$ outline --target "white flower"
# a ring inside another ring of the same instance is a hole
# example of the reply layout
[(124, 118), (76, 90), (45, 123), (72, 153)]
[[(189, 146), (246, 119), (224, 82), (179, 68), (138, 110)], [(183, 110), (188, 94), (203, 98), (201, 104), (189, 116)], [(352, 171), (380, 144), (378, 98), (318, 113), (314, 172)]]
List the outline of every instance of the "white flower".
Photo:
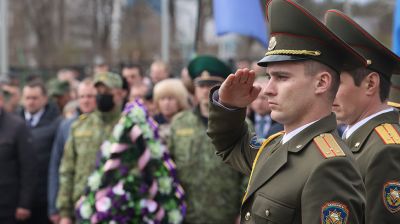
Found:
[(113, 193), (117, 195), (124, 195), (125, 193), (123, 186), (123, 182), (121, 180), (119, 183), (112, 188)]
[(97, 211), (102, 212), (107, 212), (110, 208), (112, 203), (110, 198), (108, 197), (103, 197), (98, 200), (97, 200), (95, 205), (97, 210)]
[(81, 206), (79, 210), (79, 212), (82, 218), (85, 219), (89, 219), (91, 216), (93, 212), (89, 202), (84, 202)]
[(151, 139), (154, 138), (153, 133), (153, 132), (147, 124), (145, 125), (141, 125), (140, 128), (142, 129), (143, 137), (147, 139)]
[(117, 224), (117, 222), (113, 220), (112, 220), (108, 223), (111, 224)]
[(164, 149), (160, 143), (161, 142), (155, 141), (150, 141), (149, 144), (149, 148), (151, 153), (151, 157), (157, 159), (163, 158), (162, 157), (164, 150)]
[(143, 208), (147, 208), (150, 213), (152, 213), (156, 211), (158, 204), (153, 200), (147, 199), (143, 199), (141, 200), (140, 201), (140, 207)]
[(162, 177), (158, 179), (159, 191), (162, 194), (169, 194), (171, 192), (172, 188), (172, 178), (168, 177)]
[(101, 176), (100, 172), (96, 171), (97, 172), (93, 172), (89, 177), (88, 180), (88, 184), (91, 190), (91, 191), (95, 191), (100, 187), (101, 181)]
[(112, 134), (115, 139), (119, 139), (122, 135), (124, 130), (124, 126), (123, 123), (119, 123), (117, 124), (116, 124), (113, 130), (113, 133)]
[(131, 111), (128, 116), (132, 119), (135, 123), (144, 123), (146, 120), (145, 116), (145, 112), (140, 108), (138, 107), (134, 107)]
[(101, 146), (101, 151), (104, 158), (108, 159), (110, 157), (111, 153), (111, 148), (112, 144), (108, 141), (105, 141)]
[(182, 222), (182, 218), (183, 218), (180, 212), (178, 211), (180, 210), (175, 209), (168, 212), (168, 217), (169, 223), (176, 224), (178, 224)]

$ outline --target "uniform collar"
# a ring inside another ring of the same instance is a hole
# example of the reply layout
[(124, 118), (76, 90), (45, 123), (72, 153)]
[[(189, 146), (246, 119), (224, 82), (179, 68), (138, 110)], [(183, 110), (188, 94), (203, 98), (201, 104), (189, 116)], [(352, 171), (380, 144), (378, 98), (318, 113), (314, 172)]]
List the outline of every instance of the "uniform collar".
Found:
[(399, 114), (397, 111), (391, 110), (391, 111), (383, 113), (380, 114), (370, 119), (351, 134), (348, 139), (344, 140), (350, 148), (351, 148), (352, 152), (358, 152), (362, 147), (362, 146), (366, 141), (371, 132), (378, 126), (385, 123), (396, 124), (398, 124), (399, 120)]
[(353, 125), (346, 128), (344, 132), (344, 139), (345, 139), (349, 138), (352, 134), (353, 133), (362, 126), (370, 120), (375, 117), (381, 114), (393, 111), (395, 110), (392, 108), (387, 108), (389, 109), (382, 110), (367, 117), (359, 121)]
[(287, 147), (288, 151), (293, 152), (298, 152), (304, 148), (304, 146), (308, 144), (313, 138), (322, 133), (329, 133), (335, 130), (337, 125), (336, 122), (336, 117), (334, 113), (331, 113), (331, 114), (319, 120), (312, 122), (308, 124), (301, 130), (293, 136), (283, 145), (287, 145)]

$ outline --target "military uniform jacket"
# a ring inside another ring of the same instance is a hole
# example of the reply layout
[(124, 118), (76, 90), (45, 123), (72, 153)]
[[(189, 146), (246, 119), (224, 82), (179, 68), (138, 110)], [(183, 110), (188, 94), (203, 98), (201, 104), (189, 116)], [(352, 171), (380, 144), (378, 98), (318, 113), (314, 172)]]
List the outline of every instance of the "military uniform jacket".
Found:
[(57, 200), (57, 207), (62, 217), (73, 217), (75, 204), (84, 192), (89, 176), (95, 167), (96, 159), (100, 146), (111, 134), (112, 129), (120, 117), (120, 110), (107, 113), (103, 113), (96, 111), (89, 114), (83, 114), (72, 124), (70, 134), (64, 148), (64, 152), (61, 163), (59, 172), (60, 176), (60, 185)]
[(350, 147), (356, 158), (356, 162), (361, 172), (366, 188), (366, 223), (374, 224), (378, 223), (382, 224), (387, 223), (400, 223), (400, 155), (400, 150), (399, 123), (398, 125), (399, 116), (397, 111), (393, 111), (376, 116), (359, 128), (345, 141)]
[(187, 207), (187, 212), (184, 223), (212, 224), (223, 223), (234, 223), (234, 220), (238, 217), (241, 198), (243, 191), (240, 187), (243, 181), (242, 175), (225, 164), (215, 155), (215, 149), (206, 133), (207, 127), (200, 114), (199, 107), (192, 110), (184, 111), (174, 116), (171, 125), (171, 133), (168, 147), (176, 163), (177, 173), (185, 192)]
[[(331, 223), (349, 223), (354, 224), (363, 223), (365, 204), (365, 188), (351, 153), (343, 142), (333, 133), (336, 127), (335, 116), (332, 114), (312, 124), (284, 144), (280, 143), (282, 136), (276, 138), (267, 144), (264, 150), (258, 155), (258, 159), (250, 179), (246, 195), (241, 206), (241, 223), (277, 223), (281, 224), (298, 223), (310, 224)], [(208, 134), (212, 139), (218, 154), (227, 163), (238, 170), (248, 175), (251, 173), (253, 163), (260, 147), (256, 144), (249, 144), (254, 134), (248, 132), (244, 121), (245, 115), (245, 109), (229, 111), (211, 102), (208, 129)], [(326, 139), (332, 145), (333, 151), (327, 151), (326, 144), (320, 141)]]

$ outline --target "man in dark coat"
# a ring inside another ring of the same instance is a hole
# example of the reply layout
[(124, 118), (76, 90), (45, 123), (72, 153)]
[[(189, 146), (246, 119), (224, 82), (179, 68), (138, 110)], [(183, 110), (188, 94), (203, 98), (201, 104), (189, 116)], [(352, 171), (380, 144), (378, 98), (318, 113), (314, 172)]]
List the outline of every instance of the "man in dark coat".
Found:
[(24, 220), (29, 218), (34, 194), (34, 184), (36, 179), (35, 166), (36, 166), (35, 153), (33, 149), (32, 139), (29, 130), (22, 119), (15, 115), (8, 113), (3, 109), (4, 101), (3, 93), (0, 89), (0, 178), (0, 190), (1, 194), (0, 207), (0, 223), (7, 224), (16, 223), (16, 220)]
[(47, 90), (43, 83), (36, 81), (29, 83), (23, 88), (22, 100), (23, 98), (23, 108), (19, 111), (19, 115), (23, 117), (30, 129), (33, 137), (33, 145), (35, 145), (35, 153), (38, 160), (37, 167), (38, 177), (37, 181), (34, 201), (34, 205), (32, 208), (32, 217), (26, 222), (31, 223), (49, 223), (47, 212), (47, 184), (48, 170), (52, 146), (56, 134), (57, 128), (61, 120), (59, 115), (59, 111), (55, 105), (48, 103)]

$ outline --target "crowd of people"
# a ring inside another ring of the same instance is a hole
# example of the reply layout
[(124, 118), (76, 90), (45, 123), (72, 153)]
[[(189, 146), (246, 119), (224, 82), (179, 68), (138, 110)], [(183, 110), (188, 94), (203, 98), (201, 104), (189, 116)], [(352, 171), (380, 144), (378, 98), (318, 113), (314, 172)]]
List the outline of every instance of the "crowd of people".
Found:
[[(177, 174), (185, 193), (185, 202), (187, 206), (185, 213), (185, 223), (232, 223), (238, 220), (240, 202), (247, 180), (243, 175), (224, 165), (215, 155), (215, 149), (206, 133), (208, 117), (209, 92), (212, 87), (220, 84), (234, 70), (224, 62), (213, 56), (201, 55), (192, 60), (182, 71), (180, 75), (171, 74), (167, 64), (159, 60), (153, 61), (146, 74), (141, 65), (133, 63), (125, 63), (119, 72), (112, 72), (108, 65), (93, 69), (93, 74), (84, 76), (71, 69), (61, 69), (54, 78), (48, 81), (38, 76), (28, 77), (22, 89), (12, 83), (2, 82), (1, 109), (5, 121), (2, 125), (3, 137), (13, 143), (8, 145), (9, 155), (3, 159), (9, 168), (3, 169), (5, 181), (7, 176), (14, 182), (6, 186), (3, 191), (8, 193), (0, 209), (4, 214), (0, 216), (0, 223), (77, 223), (76, 203), (85, 194), (90, 177), (98, 162), (98, 158), (103, 142), (112, 139), (113, 129), (121, 118), (125, 107), (131, 102), (140, 101), (144, 106), (148, 114), (157, 124), (160, 143), (168, 149), (177, 167)], [(271, 119), (269, 106), (261, 95), (248, 110), (248, 123), (251, 131), (256, 128), (261, 140), (284, 128)], [(264, 84), (267, 80), (260, 68), (253, 62), (254, 70), (259, 71), (259, 85)], [(249, 61), (246, 65), (242, 60), (237, 66), (250, 66)], [(220, 198), (220, 192), (227, 192)]]
[(400, 67), (400, 58), (384, 46), (348, 16), (336, 10), (327, 10), (324, 23), (313, 17), (310, 13), (295, 2), (283, 0), (270, 0), (267, 7), (268, 19), (271, 35), (267, 53), (260, 61), (238, 61), (234, 69), (215, 56), (199, 55), (183, 66), (180, 75), (172, 75), (166, 62), (156, 60), (146, 69), (132, 62), (125, 63), (118, 72), (113, 72), (108, 65), (99, 66), (86, 76), (69, 69), (61, 69), (53, 80), (47, 81), (38, 76), (29, 77), (22, 88), (12, 83), (2, 83), (0, 94), (0, 189), (4, 197), (0, 202), (0, 223), (66, 224), (77, 223), (303, 223), (400, 223), (400, 135), (398, 102), (388, 102), (389, 97), (396, 100), (396, 87), (389, 93)]

